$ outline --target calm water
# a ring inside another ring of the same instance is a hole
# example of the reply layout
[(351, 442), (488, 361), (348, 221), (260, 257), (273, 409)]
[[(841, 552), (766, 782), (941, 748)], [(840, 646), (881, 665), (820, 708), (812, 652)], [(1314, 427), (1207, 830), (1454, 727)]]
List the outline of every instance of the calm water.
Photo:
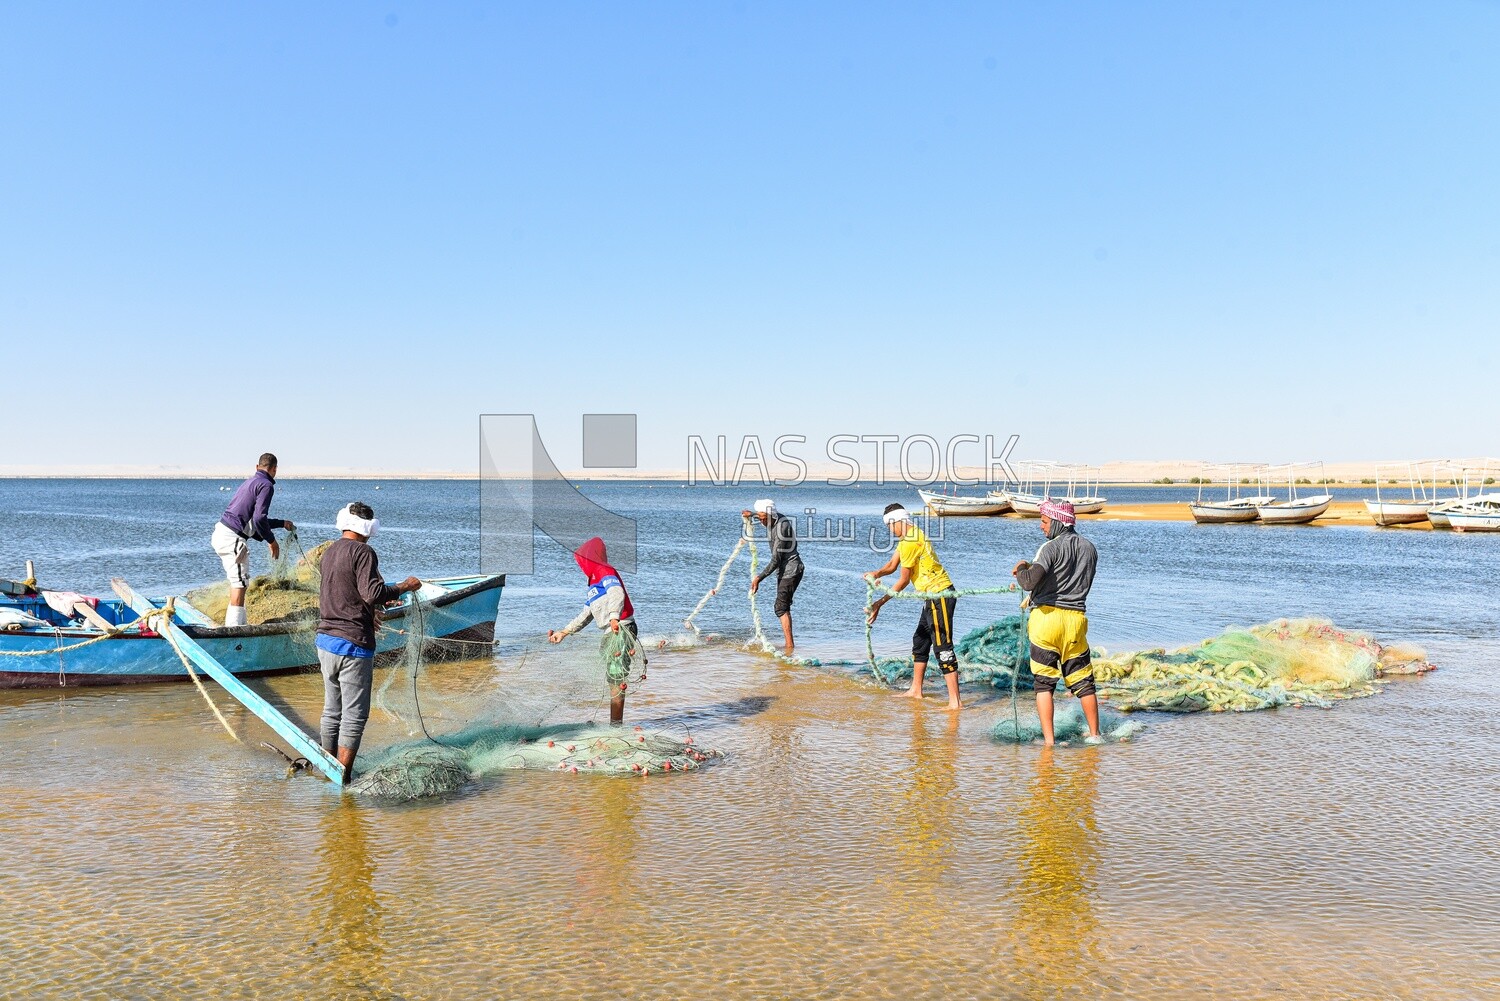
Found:
[[(1480, 998), (1500, 995), (1500, 736), (1493, 721), (1500, 706), (1500, 538), (1360, 529), (1100, 523), (1084, 527), (1102, 551), (1091, 614), (1094, 642), (1111, 648), (1191, 642), (1231, 624), (1306, 613), (1425, 646), (1443, 670), (1334, 710), (1154, 719), (1133, 745), (1043, 751), (990, 744), (985, 735), (1005, 704), (981, 695), (959, 719), (904, 704), (838, 674), (786, 667), (723, 644), (660, 654), (626, 714), (649, 726), (685, 727), (728, 758), (701, 772), (638, 780), (528, 773), (494, 776), (445, 801), (395, 808), (343, 799), (312, 777), (287, 778), (258, 721), (230, 712), (246, 743), (231, 743), (189, 686), (0, 694), (0, 900), (0, 994), (39, 996), (603, 997), (839, 997)], [(227, 496), (216, 482), (0, 481), (0, 575), (16, 575), (30, 556), (47, 582), (100, 593), (115, 574), (154, 594), (174, 593), (217, 574), (206, 537)], [(456, 726), (466, 705), (523, 721), (600, 718), (591, 637), (550, 649), (536, 639), (579, 607), (582, 580), (565, 553), (545, 547), (535, 575), (506, 588), (495, 661), (434, 668)], [(627, 577), (646, 632), (670, 634), (707, 587), (735, 541), (739, 511), (763, 491), (599, 483), (584, 492), (641, 524), (642, 568)], [(312, 541), (331, 535), (332, 513), (350, 498), (370, 501), (385, 525), (377, 544), (387, 577), (472, 571), (478, 494), (473, 483), (284, 481), (277, 506)], [(883, 561), (858, 543), (811, 543), (797, 610), (802, 652), (832, 658), (862, 653), (860, 572)], [(995, 585), (1041, 539), (1034, 521), (947, 521), (939, 549), (960, 587)], [(886, 502), (914, 495), (870, 487), (776, 490), (783, 509), (857, 518), (862, 539)], [(700, 621), (733, 637), (749, 631), (742, 585), (727, 588)], [(319, 679), (299, 674), (261, 683), (309, 720), (320, 708)], [(892, 605), (875, 632), (880, 652), (904, 650), (914, 612)], [(1011, 598), (961, 600), (960, 630), (1011, 611)], [(405, 735), (377, 717), (367, 750)]]

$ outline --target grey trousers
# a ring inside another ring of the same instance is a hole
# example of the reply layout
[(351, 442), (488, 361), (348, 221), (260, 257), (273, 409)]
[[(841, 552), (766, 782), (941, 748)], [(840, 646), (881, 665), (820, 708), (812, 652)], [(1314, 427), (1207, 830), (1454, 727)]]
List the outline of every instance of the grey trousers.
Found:
[(337, 655), (319, 648), (317, 652), (325, 687), (325, 700), (321, 723), (321, 745), (331, 752), (337, 747), (358, 749), (370, 710), (374, 659)]

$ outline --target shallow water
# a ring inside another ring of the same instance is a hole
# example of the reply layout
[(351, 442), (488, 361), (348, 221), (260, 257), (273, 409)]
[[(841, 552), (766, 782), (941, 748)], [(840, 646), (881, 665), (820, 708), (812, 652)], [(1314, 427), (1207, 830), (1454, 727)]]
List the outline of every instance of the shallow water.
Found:
[[(1, 694), (0, 875), (9, 920), (0, 924), (0, 993), (34, 996), (600, 997), (847, 997), (1474, 998), (1500, 995), (1500, 878), (1497, 645), (1500, 539), (1348, 528), (1281, 529), (1102, 523), (1085, 528), (1101, 547), (1101, 577), (1090, 609), (1095, 642), (1110, 648), (1189, 642), (1231, 624), (1306, 613), (1425, 645), (1442, 670), (1333, 709), (1148, 719), (1149, 730), (1129, 745), (1044, 751), (986, 739), (1006, 700), (978, 692), (960, 718), (906, 704), (836, 672), (788, 667), (725, 643), (659, 654), (627, 710), (633, 723), (688, 732), (728, 757), (698, 772), (639, 780), (508, 771), (441, 801), (394, 808), (342, 798), (257, 746), (269, 731), (226, 706), (245, 743), (229, 741), (190, 686)], [(0, 482), (0, 574), (31, 555), (48, 580), (97, 591), (115, 573), (154, 593), (174, 592), (215, 572), (206, 534), (225, 498), (215, 483)], [(522, 722), (584, 720), (602, 715), (591, 636), (549, 649), (536, 636), (572, 616), (582, 592), (566, 554), (543, 550), (536, 578), (514, 580), (501, 603), (501, 644), (494, 662), (431, 667), (426, 706), (441, 727), (479, 716)], [(596, 484), (588, 493), (642, 523), (643, 568), (627, 576), (647, 634), (674, 631), (734, 544), (738, 510), (760, 492)], [(286, 483), (277, 500), (311, 542), (339, 504), (363, 495), (393, 529), (376, 541), (387, 577), (472, 569), (473, 485), (445, 483)], [(882, 561), (855, 545), (811, 544), (797, 608), (802, 653), (855, 658), (863, 652), (858, 572)], [(1040, 540), (1034, 522), (949, 521), (940, 550), (960, 586), (993, 585)], [(877, 513), (892, 490), (799, 490), (797, 507)], [(291, 675), (257, 683), (308, 720), (317, 714), (322, 687), (314, 675)], [(742, 595), (728, 587), (703, 616), (704, 627), (743, 638), (748, 622)], [(915, 612), (893, 605), (876, 628), (877, 650), (902, 653)], [(958, 628), (972, 628), (1014, 607), (1007, 597), (960, 601)], [(377, 715), (367, 749), (407, 738), (400, 723)]]

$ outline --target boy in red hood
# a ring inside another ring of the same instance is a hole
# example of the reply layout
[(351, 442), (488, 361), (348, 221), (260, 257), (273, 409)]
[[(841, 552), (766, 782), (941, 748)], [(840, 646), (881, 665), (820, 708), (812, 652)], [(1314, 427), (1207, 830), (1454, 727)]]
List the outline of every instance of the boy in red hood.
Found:
[[(601, 538), (595, 536), (582, 544), (575, 552), (575, 560), (589, 582), (584, 608), (574, 620), (560, 630), (548, 630), (549, 642), (556, 643), (581, 629), (592, 619), (600, 629), (616, 632), (625, 627), (638, 641), (638, 628), (634, 618), (633, 606), (617, 571), (608, 563), (605, 545)], [(610, 721), (617, 724), (623, 721), (625, 690), (623, 684), (611, 686)]]

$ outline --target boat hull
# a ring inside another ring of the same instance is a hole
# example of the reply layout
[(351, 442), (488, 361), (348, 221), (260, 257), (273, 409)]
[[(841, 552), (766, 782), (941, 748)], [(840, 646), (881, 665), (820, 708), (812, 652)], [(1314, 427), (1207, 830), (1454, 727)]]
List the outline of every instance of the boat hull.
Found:
[(1364, 503), (1375, 524), (1381, 527), (1427, 522), (1431, 505), (1427, 503), (1414, 503), (1380, 502), (1366, 500)]
[(1255, 507), (1242, 505), (1228, 506), (1203, 505), (1190, 503), (1189, 507), (1195, 522), (1202, 524), (1225, 524), (1254, 522), (1260, 515)]
[(1012, 511), (1024, 517), (1040, 517), (1040, 508), (1046, 499), (1035, 495), (1017, 494), (1010, 494), (1010, 500)]
[(997, 499), (992, 496), (985, 498), (961, 498), (920, 491), (919, 495), (929, 511), (942, 517), (959, 516), (989, 516), (1002, 514), (1010, 509), (1010, 501)]
[[(0, 656), (0, 689), (51, 688), (152, 683), (188, 680), (188, 673), (169, 642), (156, 634), (125, 633), (78, 649), (26, 657)], [(235, 676), (254, 676), (316, 667), (316, 652), (309, 640), (304, 621), (299, 628), (281, 623), (234, 627), (187, 625), (179, 627)], [(473, 581), (435, 598), (426, 606), (433, 610), (432, 638), (444, 641), (430, 645), (428, 655), (439, 660), (481, 655), (491, 648), (504, 576), (452, 579), (458, 581)], [(18, 653), (57, 650), (99, 636), (97, 630), (65, 628), (43, 632), (0, 633), (0, 653)], [(384, 620), (394, 628), (381, 631), (377, 644), (377, 658), (391, 660), (405, 648), (404, 622), (407, 608), (388, 610)]]
[(1282, 525), (1305, 524), (1314, 520), (1326, 512), (1332, 501), (1332, 497), (1328, 497), (1309, 502), (1291, 501), (1276, 505), (1264, 506), (1257, 508), (1260, 521), (1265, 524)]
[(1467, 532), (1500, 532), (1500, 513), (1488, 514), (1452, 512), (1448, 516), (1453, 531), (1462, 533)]

